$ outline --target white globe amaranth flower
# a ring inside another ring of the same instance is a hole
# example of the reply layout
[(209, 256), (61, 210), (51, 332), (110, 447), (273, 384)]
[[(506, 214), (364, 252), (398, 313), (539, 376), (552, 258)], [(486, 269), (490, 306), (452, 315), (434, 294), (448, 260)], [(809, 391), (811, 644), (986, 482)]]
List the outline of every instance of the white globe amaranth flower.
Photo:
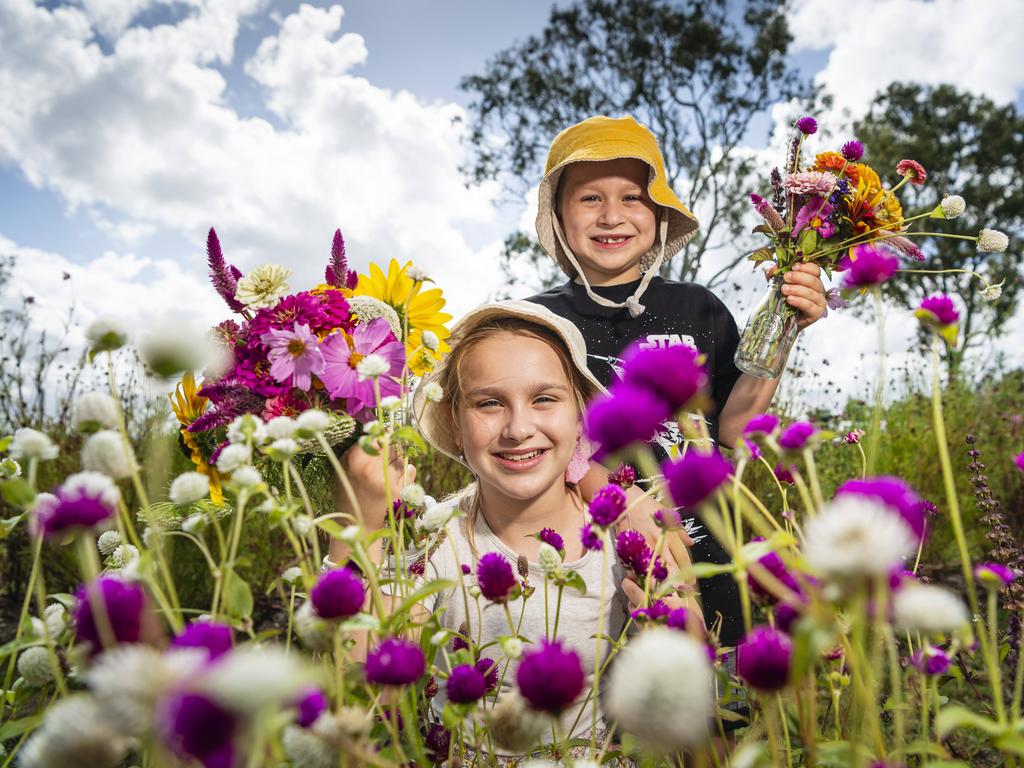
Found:
[(100, 498), (103, 503), (110, 507), (116, 507), (121, 497), (120, 490), (108, 474), (92, 471), (84, 471), (69, 476), (61, 487), (61, 492), (66, 496), (86, 495)]
[(507, 751), (518, 753), (524, 753), (536, 746), (544, 733), (550, 730), (550, 721), (544, 716), (530, 709), (518, 691), (514, 689), (501, 698), (485, 715), (488, 730), (495, 744)]
[(339, 763), (339, 753), (337, 749), (309, 729), (304, 728), (289, 724), (282, 733), (282, 746), (286, 755), (293, 765), (305, 768), (336, 768)]
[(927, 584), (908, 584), (894, 593), (893, 600), (894, 623), (904, 629), (928, 633), (935, 632), (952, 632), (967, 624), (969, 617), (966, 605), (960, 597), (948, 589), (939, 586)]
[(218, 470), (226, 474), (230, 474), (251, 463), (251, 449), (247, 444), (241, 443), (236, 444), (230, 444), (223, 449), (217, 459), (216, 465)]
[(806, 561), (813, 570), (825, 576), (839, 579), (885, 576), (917, 548), (916, 538), (907, 523), (888, 507), (873, 499), (850, 494), (840, 496), (827, 504), (817, 516), (809, 520), (804, 526), (805, 540), (803, 550)]
[(996, 284), (988, 284), (978, 292), (985, 300), (993, 302), (998, 300), (1002, 295), (1002, 288), (1005, 283), (1005, 279)]
[(442, 401), (444, 394), (443, 389), (439, 383), (435, 382), (430, 382), (424, 385), (424, 396), (428, 401), (436, 403)]
[(16, 430), (8, 450), (11, 457), (17, 460), (25, 461), (33, 459), (40, 461), (52, 460), (57, 457), (59, 452), (58, 448), (46, 434), (37, 430), (23, 427)]
[(378, 439), (384, 436), (387, 432), (387, 428), (385, 424), (378, 420), (374, 419), (367, 422), (363, 427), (363, 436)]
[(502, 651), (507, 658), (511, 660), (516, 661), (520, 659), (523, 653), (524, 648), (522, 640), (517, 637), (507, 636), (501, 639), (500, 643)]
[(246, 488), (252, 488), (257, 486), (263, 482), (262, 474), (254, 467), (250, 465), (243, 466), (233, 472), (231, 476), (231, 481), (241, 487)]
[(157, 527), (153, 526), (148, 526), (142, 533), (142, 541), (145, 547), (149, 549), (155, 549), (160, 545), (161, 533)]
[(312, 519), (305, 515), (298, 515), (292, 519), (293, 528), (300, 537), (307, 537), (314, 528), (314, 524)]
[(357, 365), (356, 368), (358, 374), (361, 379), (365, 379), (370, 378), (375, 379), (387, 373), (390, 369), (390, 365), (386, 359), (381, 355), (374, 353), (366, 355)]
[(97, 353), (105, 351), (113, 351), (123, 346), (128, 342), (129, 334), (124, 324), (119, 320), (110, 316), (99, 316), (88, 325), (85, 331), (85, 336), (92, 352)]
[(59, 637), (67, 627), (67, 612), (65, 606), (59, 603), (54, 603), (46, 607), (43, 618), (44, 623), (51, 636), (55, 638)]
[(436, 333), (427, 329), (422, 331), (421, 336), (422, 345), (427, 349), (433, 352), (437, 351), (440, 344), (440, 340)]
[(203, 369), (221, 353), (207, 335), (189, 327), (183, 328), (169, 324), (164, 328), (147, 331), (140, 336), (137, 346), (138, 355), (150, 374), (162, 378), (169, 378), (180, 374), (185, 371)]
[(381, 399), (380, 403), (380, 407), (385, 410), (392, 411), (400, 407), (402, 403), (402, 399), (392, 394)]
[(704, 743), (708, 736), (708, 725), (714, 713), (714, 674), (704, 646), (689, 634), (662, 627), (643, 632), (629, 642), (619, 655), (609, 672), (606, 706), (607, 713), (625, 730), (634, 735), (650, 749), (668, 752), (674, 752)]
[(82, 448), (81, 461), (85, 470), (103, 473), (117, 480), (128, 478), (139, 468), (131, 448), (121, 433), (113, 430), (101, 430), (88, 438)]
[(1009, 239), (1007, 235), (1000, 231), (986, 228), (981, 230), (978, 238), (977, 247), (978, 251), (984, 253), (1000, 253), (1005, 252), (1009, 243)]
[(410, 506), (418, 507), (424, 504), (426, 495), (422, 486), (416, 483), (410, 483), (402, 488), (401, 495), (401, 500)]
[(288, 294), (290, 289), (287, 281), (292, 274), (291, 270), (276, 264), (260, 265), (237, 281), (235, 299), (247, 307), (254, 310), (272, 307), (277, 304), (279, 300)]
[(77, 432), (84, 433), (90, 433), (105, 429), (118, 429), (119, 423), (117, 404), (111, 396), (105, 392), (99, 391), (93, 391), (83, 395), (75, 401), (72, 414), (72, 422)]
[(538, 550), (538, 561), (542, 569), (549, 575), (559, 570), (562, 564), (562, 559), (558, 552), (551, 545), (546, 542), (540, 542)]
[[(330, 425), (330, 416), (325, 412), (318, 409), (310, 409), (298, 415), (295, 420), (297, 430), (309, 434), (314, 434), (324, 432)], [(307, 435), (299, 434), (300, 437)]]
[(134, 545), (128, 544), (122, 544), (114, 550), (110, 556), (110, 562), (112, 567), (120, 569), (126, 567), (139, 557), (139, 551)]
[(85, 694), (76, 694), (58, 701), (47, 710), (42, 726), (34, 732), (19, 753), (18, 768), (112, 768), (120, 763), (128, 751), (129, 741), (115, 726), (94, 698)]
[(425, 270), (421, 267), (417, 265), (411, 265), (407, 271), (407, 276), (415, 282), (424, 282), (430, 279), (429, 278)]
[(186, 506), (198, 501), (207, 497), (209, 493), (209, 477), (202, 473), (191, 471), (180, 474), (172, 481), (169, 491), (169, 498), (176, 506)]
[(29, 636), (45, 639), (47, 630), (44, 621), (32, 615), (29, 619), (28, 632)]
[(45, 686), (54, 681), (53, 669), (51, 665), (50, 652), (46, 646), (34, 646), (24, 650), (19, 656), (17, 662), (17, 671), (28, 686), (37, 688)]
[(296, 440), (292, 438), (280, 438), (273, 441), (269, 448), (269, 453), (271, 457), (278, 461), (287, 461), (294, 457), (299, 451), (299, 446)]
[(21, 476), (22, 472), (21, 464), (17, 461), (11, 458), (5, 458), (0, 463), (0, 479), (13, 479)]
[(934, 216), (941, 212), (941, 217), (948, 219), (954, 219), (963, 214), (966, 209), (966, 203), (963, 197), (956, 195), (945, 195), (937, 207), (937, 211), (932, 215)]
[(240, 646), (205, 669), (198, 686), (210, 696), (236, 712), (253, 715), (267, 708), (279, 708), (293, 702), (304, 688), (317, 680), (314, 671), (295, 654), (289, 654), (279, 647), (248, 644)]
[(194, 513), (186, 518), (181, 524), (181, 530), (192, 535), (197, 535), (203, 532), (206, 528), (208, 524), (208, 520), (205, 514), (201, 513)]
[(282, 581), (291, 585), (301, 585), (302, 581), (302, 572), (300, 568), (294, 566), (286, 569), (282, 574)]
[(432, 533), (437, 531), (444, 527), (452, 517), (455, 511), (455, 506), (451, 504), (439, 503), (441, 504), (428, 505), (418, 522), (419, 527), (423, 530)]
[(312, 730), (320, 737), (330, 741), (337, 741), (339, 736), (351, 739), (361, 739), (369, 736), (374, 724), (374, 719), (366, 709), (356, 706), (340, 706), (334, 714), (329, 710), (325, 712), (313, 723)]
[(258, 445), (263, 443), (267, 438), (266, 426), (260, 418), (253, 414), (244, 414), (237, 417), (228, 425), (227, 432), (228, 441), (233, 444), (246, 442), (250, 441)]
[(348, 525), (341, 530), (337, 535), (340, 540), (347, 543), (353, 543), (358, 540), (363, 530), (357, 525)]
[(265, 423), (267, 438), (271, 440), (293, 438), (296, 430), (296, 423), (294, 419), (288, 416), (277, 416)]
[(333, 637), (333, 627), (316, 614), (311, 601), (306, 600), (294, 613), (294, 630), (302, 644), (311, 651), (323, 651), (328, 650), (332, 647)]
[(97, 540), (97, 547), (100, 553), (105, 557), (110, 556), (121, 543), (121, 536), (119, 530), (109, 530), (102, 533)]

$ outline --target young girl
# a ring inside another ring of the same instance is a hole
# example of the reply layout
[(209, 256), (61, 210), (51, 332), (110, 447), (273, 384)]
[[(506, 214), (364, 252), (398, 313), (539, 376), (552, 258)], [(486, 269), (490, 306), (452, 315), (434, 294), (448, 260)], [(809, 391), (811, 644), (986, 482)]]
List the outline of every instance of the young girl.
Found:
[[(545, 638), (554, 639), (557, 607), (557, 639), (578, 654), (589, 680), (581, 699), (562, 714), (561, 736), (586, 737), (592, 728), (591, 704), (585, 700), (596, 661), (608, 650), (595, 636), (619, 637), (629, 609), (644, 596), (638, 584), (624, 575), (612, 552), (585, 550), (579, 532), (588, 521), (586, 506), (574, 485), (566, 481), (566, 471), (579, 448), (585, 401), (604, 390), (586, 367), (586, 351), (581, 335), (571, 323), (530, 302), (510, 301), (486, 305), (467, 314), (455, 327), (451, 353), (417, 391), (414, 408), (422, 434), (437, 449), (469, 467), (476, 481), (448, 503), (457, 514), (444, 528), (444, 538), (425, 563), (424, 579), (451, 579), (461, 586), (440, 592), (425, 606), (445, 628), (462, 633), (503, 667), (504, 660), (495, 640), (515, 633), (534, 646)], [(527, 599), (520, 595), (504, 604), (465, 596), (464, 586), (473, 583), (479, 561), (493, 552), (508, 562), (537, 591)], [(380, 459), (370, 459), (357, 448), (344, 457), (368, 526), (385, 526)], [(553, 583), (544, 597), (545, 575), (538, 561), (541, 529), (548, 529), (564, 540), (563, 570), (578, 573), (586, 592), (565, 588), (560, 599)], [(500, 679), (499, 700), (515, 689), (515, 662)], [(432, 383), (440, 384), (444, 395), (437, 403), (426, 397)], [(400, 462), (392, 463), (394, 486), (402, 482)], [(331, 548), (336, 563), (344, 553), (341, 544)], [(682, 598), (668, 597), (671, 608), (687, 604)], [(435, 698), (434, 707), (440, 712), (444, 702), (443, 692)], [(438, 653), (437, 664), (443, 668), (444, 654)], [(666, 557), (670, 572), (677, 566)]]

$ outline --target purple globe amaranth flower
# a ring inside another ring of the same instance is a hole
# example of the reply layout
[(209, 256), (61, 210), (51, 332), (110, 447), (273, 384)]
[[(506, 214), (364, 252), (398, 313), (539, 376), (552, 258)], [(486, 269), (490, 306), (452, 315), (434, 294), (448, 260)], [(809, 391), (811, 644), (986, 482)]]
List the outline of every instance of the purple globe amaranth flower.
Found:
[(611, 387), (607, 396), (595, 400), (588, 406), (585, 423), (588, 438), (599, 446), (594, 455), (594, 460), (599, 461), (632, 445), (648, 441), (657, 433), (662, 423), (671, 416), (670, 405), (648, 389), (621, 382)]
[(637, 477), (637, 473), (634, 467), (627, 463), (620, 463), (616, 470), (608, 475), (608, 482), (616, 484), (625, 489), (630, 487), (636, 483)]
[(434, 723), (429, 725), (424, 741), (424, 745), (436, 764), (441, 764), (447, 761), (451, 746), (451, 732), (443, 725), (439, 723)]
[(843, 439), (846, 444), (859, 444), (864, 434), (863, 430), (857, 429), (853, 429), (845, 434)]
[(689, 611), (684, 607), (678, 607), (670, 611), (666, 618), (666, 625), (670, 628), (688, 632), (689, 620)]
[(80, 472), (69, 477), (53, 495), (41, 493), (31, 512), (31, 529), (34, 535), (41, 535), (48, 539), (61, 538), (79, 531), (93, 529), (106, 523), (116, 515), (120, 494), (115, 482), (105, 475), (94, 472)]
[(485, 677), (475, 666), (467, 665), (460, 665), (452, 668), (447, 681), (447, 692), (448, 700), (456, 704), (465, 704), (474, 702), (484, 697), (487, 687)]
[(490, 693), (497, 689), (498, 683), (498, 665), (494, 660), (488, 657), (483, 657), (476, 662), (475, 667), (484, 677), (486, 685), (486, 692)]
[(518, 584), (511, 565), (502, 554), (495, 552), (489, 552), (480, 557), (476, 567), (477, 583), (483, 596), (490, 601), (500, 603), (505, 602), (516, 596)]
[(180, 757), (197, 759), (204, 768), (235, 768), (235, 758), (234, 739), (239, 726), (235, 716), (212, 699), (198, 693), (174, 693), (163, 702), (158, 708), (158, 730), (164, 742)]
[(841, 148), (841, 154), (848, 162), (858, 162), (863, 156), (864, 152), (864, 148), (862, 143), (856, 140), (852, 140), (843, 144)]
[(543, 528), (538, 535), (540, 541), (548, 544), (557, 551), (564, 554), (564, 541), (561, 535), (559, 534), (551, 528)]
[(622, 371), (622, 381), (640, 388), (647, 389), (669, 405), (671, 412), (675, 413), (689, 406), (697, 395), (708, 384), (708, 376), (705, 366), (698, 361), (700, 353), (694, 346), (679, 344), (666, 347), (654, 347), (644, 348), (635, 343), (623, 354)]
[(775, 629), (763, 626), (754, 628), (737, 648), (737, 671), (740, 677), (757, 690), (770, 692), (782, 689), (788, 681), (793, 652), (792, 642), (788, 635)]
[(661, 508), (656, 511), (653, 516), (655, 523), (660, 529), (668, 531), (677, 530), (683, 527), (683, 521), (678, 511), (670, 508)]
[(365, 587), (362, 579), (348, 568), (336, 568), (323, 573), (310, 591), (310, 599), (317, 615), (325, 619), (339, 619), (353, 616), (361, 610), (365, 599)]
[(651, 560), (654, 555), (640, 531), (629, 529), (618, 534), (615, 541), (616, 554), (625, 566), (631, 570), (636, 577), (642, 581), (646, 579), (648, 569), (650, 569), (652, 578), (656, 581), (663, 581), (668, 575), (667, 568), (660, 558), (655, 558), (653, 565)]
[(1018, 574), (1012, 569), (1002, 564), (993, 562), (988, 562), (975, 566), (974, 573), (976, 579), (988, 588), (1001, 589), (1011, 583), (1016, 579)]
[(668, 617), (672, 610), (668, 606), (663, 600), (655, 600), (650, 606), (633, 610), (629, 615), (635, 620), (657, 622)]
[(946, 673), (951, 665), (951, 660), (944, 650), (932, 645), (928, 645), (913, 654), (910, 660), (911, 665), (927, 676), (938, 676)]
[(472, 568), (467, 564), (463, 563), (459, 565), (463, 575), (468, 575), (472, 573)]
[(595, 551), (599, 551), (603, 549), (604, 541), (603, 537), (590, 525), (586, 525), (581, 528), (581, 543), (586, 550)]
[(783, 632), (789, 633), (798, 619), (800, 618), (801, 612), (799, 608), (790, 603), (780, 601), (772, 608), (776, 626)]
[(769, 413), (764, 413), (752, 417), (745, 426), (743, 430), (743, 435), (748, 436), (771, 435), (777, 431), (780, 423), (778, 417)]
[(763, 455), (761, 449), (756, 442), (747, 438), (742, 438), (742, 447), (749, 454), (749, 458), (754, 461), (760, 460)]
[(625, 491), (618, 484), (608, 484), (597, 491), (593, 496), (589, 505), (590, 516), (594, 524), (606, 528), (614, 525), (625, 510), (627, 499)]
[(945, 294), (937, 293), (923, 299), (915, 315), (923, 322), (939, 326), (946, 326), (955, 325), (958, 321), (960, 316), (951, 297)]
[(898, 514), (907, 524), (919, 539), (923, 538), (925, 530), (925, 509), (922, 501), (909, 485), (899, 478), (891, 476), (879, 476), (862, 479), (849, 480), (841, 485), (836, 491), (835, 495), (852, 494), (874, 498)]
[(380, 643), (375, 649), (368, 653), (364, 672), (367, 682), (378, 685), (401, 686), (415, 683), (425, 672), (425, 656), (418, 645), (400, 638), (388, 638)]
[(796, 481), (794, 474), (797, 470), (796, 465), (792, 464), (787, 466), (781, 463), (777, 463), (773, 469), (773, 473), (780, 483), (790, 485), (794, 485)]
[(812, 423), (803, 421), (799, 421), (792, 424), (788, 427), (779, 435), (778, 442), (779, 446), (785, 451), (790, 452), (798, 452), (810, 446), (812, 438), (818, 431), (817, 427)]
[(1024, 452), (1016, 455), (1013, 460), (1018, 469), (1024, 472)]
[(807, 116), (803, 116), (796, 121), (796, 126), (799, 131), (806, 136), (816, 133), (818, 126), (817, 122), (814, 117)]
[(851, 254), (843, 258), (840, 265), (846, 272), (844, 283), (844, 287), (849, 289), (864, 288), (882, 284), (891, 278), (899, 267), (899, 258), (889, 254), (869, 244), (862, 244), (851, 249)]
[[(765, 554), (757, 560), (757, 564), (791, 591), (800, 594), (801, 590), (799, 585), (794, 576), (790, 573), (780, 555), (773, 551)], [(769, 602), (775, 602), (777, 598), (758, 578), (753, 571), (748, 571), (747, 580), (753, 595)], [(756, 537), (751, 541), (763, 541), (762, 537)]]
[(232, 648), (233, 630), (229, 625), (208, 621), (193, 621), (171, 640), (171, 647), (184, 648), (201, 648), (206, 650), (208, 660), (213, 660), (229, 652)]
[(91, 654), (95, 655), (103, 650), (102, 619), (97, 622), (98, 611), (105, 612), (115, 643), (135, 643), (142, 639), (148, 606), (144, 589), (140, 584), (123, 580), (115, 576), (103, 575), (88, 584), (80, 586), (76, 592), (75, 624), (78, 641), (90, 644)]
[(678, 460), (664, 463), (662, 469), (670, 495), (676, 506), (685, 510), (691, 510), (712, 497), (716, 490), (725, 483), (733, 469), (732, 464), (716, 452), (706, 454), (691, 450)]
[(296, 719), (296, 724), (303, 728), (310, 728), (325, 710), (329, 709), (329, 703), (322, 689), (316, 686), (311, 686), (302, 693), (298, 699), (296, 705), (297, 712)]
[(585, 679), (579, 655), (571, 649), (563, 647), (560, 640), (549, 641), (543, 638), (536, 649), (524, 653), (516, 672), (517, 685), (522, 696), (534, 710), (557, 715), (573, 703), (584, 689)]

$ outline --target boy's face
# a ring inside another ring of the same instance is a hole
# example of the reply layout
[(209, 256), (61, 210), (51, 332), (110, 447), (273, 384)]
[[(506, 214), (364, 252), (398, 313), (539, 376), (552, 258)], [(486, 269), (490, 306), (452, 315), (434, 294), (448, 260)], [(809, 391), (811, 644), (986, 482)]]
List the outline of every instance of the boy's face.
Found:
[(656, 206), (647, 193), (649, 166), (641, 160), (624, 158), (606, 161), (573, 163), (563, 171), (557, 212), (568, 244), (576, 257), (585, 276), (591, 285), (614, 285), (640, 279), (640, 259), (653, 245), (656, 235)]

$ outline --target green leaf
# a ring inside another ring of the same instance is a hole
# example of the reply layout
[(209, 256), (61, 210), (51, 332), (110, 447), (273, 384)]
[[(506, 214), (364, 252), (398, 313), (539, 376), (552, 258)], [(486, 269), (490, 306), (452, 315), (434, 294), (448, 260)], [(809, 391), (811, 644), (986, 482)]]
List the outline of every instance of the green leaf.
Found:
[(1004, 729), (997, 722), (962, 706), (950, 706), (940, 711), (935, 721), (936, 733), (940, 739), (944, 739), (954, 730), (958, 728), (973, 728), (992, 735), (1001, 733)]
[(19, 652), (25, 648), (45, 644), (44, 639), (34, 636), (23, 636), (21, 638), (9, 641), (0, 646), (0, 659), (2, 659)]
[(22, 519), (25, 517), (26, 513), (22, 513), (11, 518), (0, 520), (0, 540), (4, 539), (14, 531)]
[(1001, 750), (1006, 752), (1010, 752), (1019, 756), (1024, 756), (1024, 736), (1014, 733), (1007, 733), (1000, 737), (995, 742), (995, 746)]
[(425, 452), (427, 448), (426, 444), (418, 430), (410, 425), (406, 425), (395, 431), (394, 438), (399, 442), (407, 446), (411, 446), (420, 452)]
[(799, 247), (803, 252), (805, 257), (813, 252), (817, 248), (818, 240), (817, 232), (809, 227), (804, 229), (799, 238)]
[(726, 573), (730, 573), (734, 572), (736, 567), (734, 563), (721, 564), (705, 563), (696, 563), (689, 568), (684, 570), (684, 577), (688, 579), (691, 578), (704, 579)]
[(254, 605), (253, 596), (250, 587), (246, 581), (232, 571), (224, 583), (224, 608), (231, 617), (241, 619), (251, 617)]
[(35, 729), (43, 720), (45, 713), (39, 713), (21, 719), (9, 721), (0, 726), (0, 743), (18, 737), (27, 732)]
[(791, 671), (791, 680), (799, 680), (811, 670), (822, 652), (835, 645), (834, 632), (822, 628), (811, 622), (798, 622), (793, 635), (794, 650)]
[(0, 482), (0, 493), (7, 502), (13, 506), (25, 509), (34, 501), (36, 494), (30, 485), (22, 478), (14, 478)]
[(450, 730), (455, 730), (470, 712), (475, 708), (475, 704), (455, 704), (448, 702), (444, 707), (441, 715), (443, 724)]
[(13, 435), (7, 435), (0, 438), (0, 453), (5, 452), (9, 449), (9, 447), (13, 440)]
[(411, 607), (414, 604), (421, 601), (427, 597), (445, 589), (453, 588), (458, 584), (453, 580), (436, 579), (422, 585), (405, 598), (397, 611), (392, 614), (392, 617), (397, 616), (403, 616)]
[(587, 591), (586, 583), (581, 575), (576, 571), (567, 571), (562, 577), (565, 585), (574, 589), (581, 595), (585, 595)]

